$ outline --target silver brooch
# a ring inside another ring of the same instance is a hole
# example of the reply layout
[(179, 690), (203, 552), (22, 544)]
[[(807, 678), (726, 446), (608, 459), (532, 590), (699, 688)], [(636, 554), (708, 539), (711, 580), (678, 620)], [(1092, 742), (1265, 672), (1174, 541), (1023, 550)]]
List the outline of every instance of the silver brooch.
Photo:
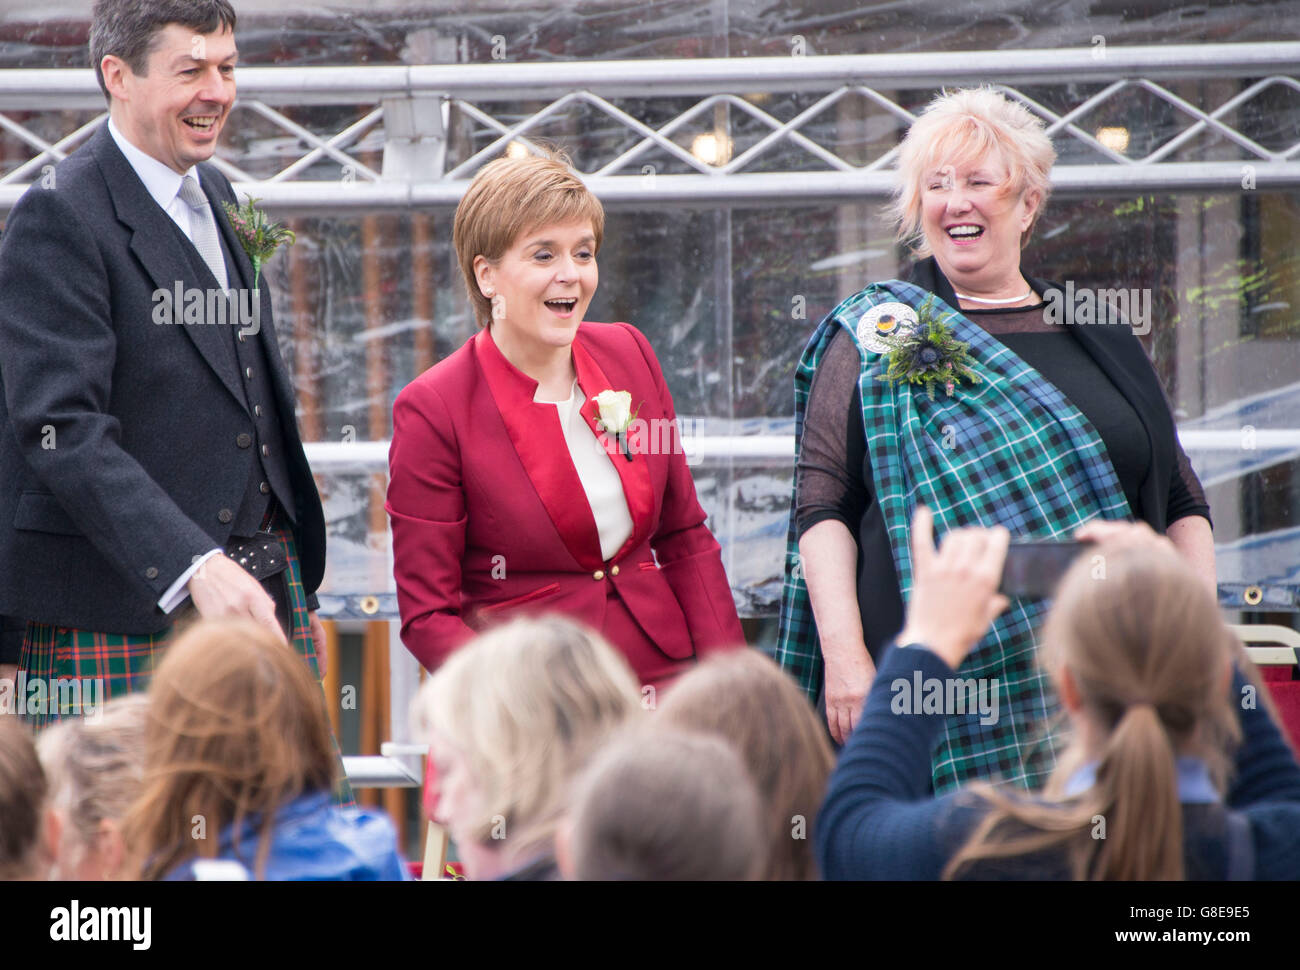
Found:
[(871, 307), (861, 318), (858, 323), (856, 333), (859, 342), (865, 350), (878, 354), (888, 353), (893, 349), (887, 341), (891, 338), (900, 337), (908, 333), (917, 326), (918, 320), (916, 312), (912, 307), (900, 302), (886, 302)]

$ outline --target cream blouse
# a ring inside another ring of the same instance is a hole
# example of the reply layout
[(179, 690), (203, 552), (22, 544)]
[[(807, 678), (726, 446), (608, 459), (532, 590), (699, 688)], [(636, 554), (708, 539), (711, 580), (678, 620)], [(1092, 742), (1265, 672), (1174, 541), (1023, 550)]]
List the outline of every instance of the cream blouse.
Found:
[(540, 397), (540, 387), (533, 400), (554, 405), (571, 457), (594, 517), (598, 532), (602, 558), (608, 562), (631, 536), (634, 527), (620, 478), (609, 456), (580, 412), (586, 399), (575, 380), (568, 400), (559, 402), (547, 401)]

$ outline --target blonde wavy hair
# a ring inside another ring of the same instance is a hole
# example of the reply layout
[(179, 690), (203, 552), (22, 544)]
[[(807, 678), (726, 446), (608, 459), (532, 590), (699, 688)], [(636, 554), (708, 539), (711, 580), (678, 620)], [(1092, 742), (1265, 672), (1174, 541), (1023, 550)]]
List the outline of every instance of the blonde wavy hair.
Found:
[(600, 744), (641, 709), (639, 683), (622, 657), (600, 635), (566, 618), (551, 616), (534, 619), (518, 619), (488, 631), (454, 653), (423, 685), (412, 708), (417, 734), (426, 738), (435, 735), (461, 753), (480, 793), (483, 816), (472, 828), (472, 837), (489, 845), (496, 815), (506, 820), (506, 857), (520, 861), (553, 842), (571, 783)]
[(1041, 120), (1020, 103), (1013, 101), (988, 86), (942, 93), (933, 99), (909, 130), (899, 148), (898, 180), (889, 212), (897, 226), (897, 237), (919, 258), (932, 254), (922, 229), (922, 197), (925, 177), (942, 166), (976, 164), (997, 152), (1008, 168), (1009, 176), (1003, 187), (1004, 194), (1019, 196), (1031, 192), (1039, 195), (1032, 221), (1021, 237), (1021, 247), (1028, 241), (1051, 192), (1050, 170), (1057, 156)]

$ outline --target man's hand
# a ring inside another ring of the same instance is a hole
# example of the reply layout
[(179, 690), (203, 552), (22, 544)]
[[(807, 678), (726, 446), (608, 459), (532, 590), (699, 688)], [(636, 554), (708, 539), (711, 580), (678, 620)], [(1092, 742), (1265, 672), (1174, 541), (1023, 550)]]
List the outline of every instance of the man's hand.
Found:
[(328, 665), (327, 646), (327, 638), (323, 623), (320, 619), (317, 611), (310, 611), (309, 616), (311, 634), (316, 654), (319, 674), (322, 679), (326, 678)]
[(201, 616), (207, 618), (238, 617), (251, 618), (273, 632), (281, 642), (287, 642), (275, 614), (274, 601), (254, 578), (237, 564), (222, 553), (207, 560), (189, 580), (187, 587), (195, 607)]
[(0, 664), (0, 681), (16, 682), (18, 666), (15, 664)]
[(904, 628), (896, 640), (899, 644), (920, 643), (931, 649), (956, 670), (987, 631), (993, 620), (1009, 606), (1010, 600), (997, 592), (1009, 542), (1009, 532), (1003, 527), (958, 529), (947, 534), (939, 551), (934, 549), (932, 513), (922, 505), (914, 515), (911, 532), (913, 585)]
[(866, 696), (870, 689), (876, 673), (875, 667), (864, 644), (858, 643), (856, 649), (825, 652), (824, 677), (827, 725), (836, 743), (842, 745), (847, 742), (860, 717)]

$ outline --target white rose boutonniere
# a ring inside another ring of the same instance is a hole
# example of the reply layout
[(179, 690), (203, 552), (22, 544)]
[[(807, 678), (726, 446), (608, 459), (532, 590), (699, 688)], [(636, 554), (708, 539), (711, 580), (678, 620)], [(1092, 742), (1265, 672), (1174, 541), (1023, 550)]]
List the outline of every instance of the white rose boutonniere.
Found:
[(599, 424), (605, 432), (616, 435), (620, 451), (628, 461), (633, 461), (627, 445), (626, 435), (634, 415), (631, 409), (631, 392), (609, 390), (602, 391), (594, 397), (599, 413)]

